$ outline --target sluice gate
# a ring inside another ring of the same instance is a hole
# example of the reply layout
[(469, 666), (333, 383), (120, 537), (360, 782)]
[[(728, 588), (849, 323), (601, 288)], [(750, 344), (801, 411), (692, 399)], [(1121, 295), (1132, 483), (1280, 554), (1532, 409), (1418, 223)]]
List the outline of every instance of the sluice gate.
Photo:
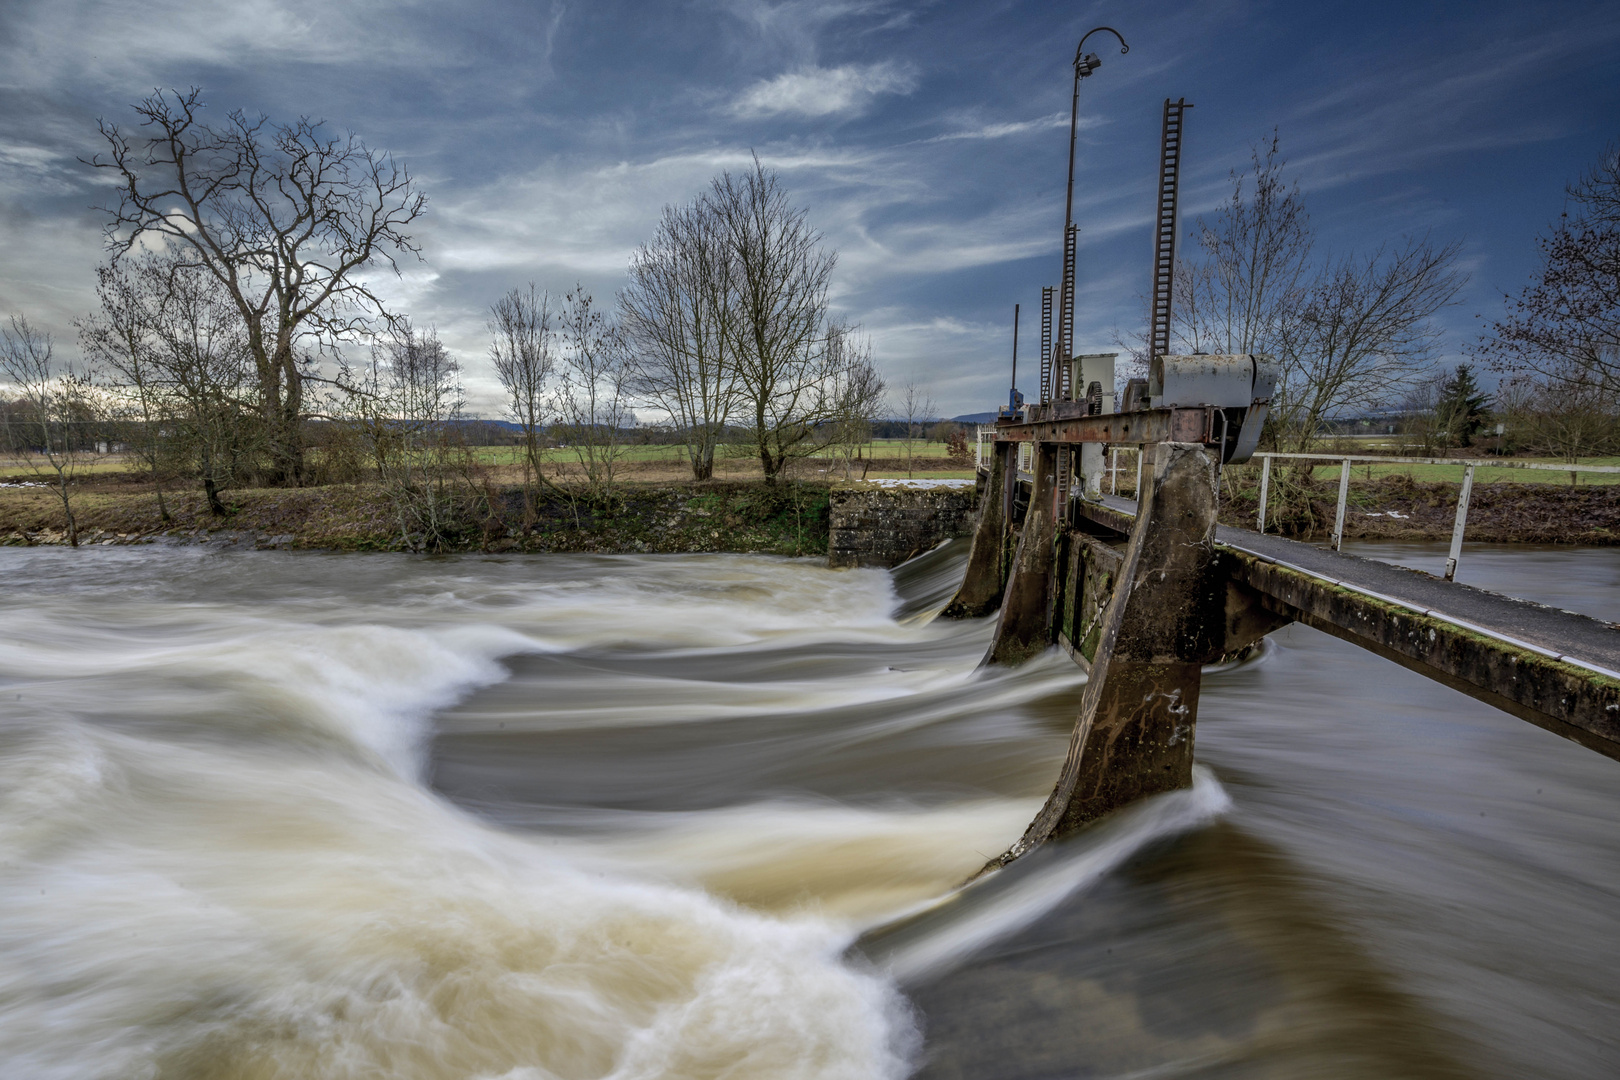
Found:
[[(988, 866), (1003, 865), (1043, 842), (1148, 795), (1191, 785), (1197, 713), (1203, 666), (1244, 652), (1276, 629), (1296, 621), (1322, 630), (1613, 758), (1620, 759), (1620, 627), (1309, 545), (1216, 525), (1219, 470), (1256, 453), (1279, 371), (1262, 355), (1171, 355), (1180, 179), (1187, 100), (1164, 100), (1154, 212), (1146, 376), (1115, 387), (1114, 354), (1073, 354), (1078, 225), (1072, 216), (1079, 86), (1101, 63), (1083, 47), (1096, 28), (1076, 49), (1060, 286), (1042, 289), (1039, 402), (1026, 404), (1014, 385), (996, 423), (966, 575), (943, 617), (998, 617), (985, 664), (1014, 666), (1056, 644), (1089, 672), (1062, 772), (1048, 800), (1020, 840)], [(1105, 447), (1138, 447), (1142, 469), (1135, 503), (1102, 496)], [(1017, 371), (1016, 306), (1012, 370)], [(1027, 445), (1030, 469), (1019, 469)]]
[[(1331, 634), (1598, 752), (1620, 760), (1620, 627), (1383, 563), (1216, 523), (1219, 467), (1244, 456), (1266, 411), (1267, 361), (1262, 357), (1159, 357), (1147, 408), (1132, 412), (1081, 415), (1077, 404), (1059, 403), (1001, 419), (991, 465), (983, 472), (977, 522), (964, 581), (945, 616), (998, 618), (986, 664), (1013, 665), (1056, 645), (1089, 671), (1063, 769), (1050, 797), (1018, 843), (989, 865), (1003, 865), (1047, 839), (1064, 835), (1121, 806), (1157, 792), (1190, 786), (1202, 668), (1255, 646), (1264, 636), (1296, 620)], [(1126, 443), (1142, 447), (1145, 467), (1137, 501), (1101, 496), (1094, 473), (1082, 468), (1064, 493), (1056, 475), (1062, 461), (1084, 462), (1086, 447)], [(1242, 371), (1246, 363), (1250, 381), (1227, 375), (1225, 404), (1157, 405), (1190, 384), (1218, 398), (1211, 370)], [(1019, 446), (1033, 441), (1033, 473), (1018, 472)], [(1253, 395), (1245, 406), (1232, 405), (1234, 391)]]

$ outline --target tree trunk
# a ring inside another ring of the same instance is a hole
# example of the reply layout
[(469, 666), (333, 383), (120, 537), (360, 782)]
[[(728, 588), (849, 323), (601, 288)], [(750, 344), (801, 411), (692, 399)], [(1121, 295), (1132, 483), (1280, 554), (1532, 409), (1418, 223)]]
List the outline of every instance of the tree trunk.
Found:
[(216, 482), (211, 475), (205, 475), (203, 482), (204, 490), (211, 513), (218, 517), (224, 517), (227, 512), (225, 506), (220, 498)]
[(68, 526), (68, 534), (70, 546), (75, 548), (79, 547), (78, 531), (76, 518), (71, 508), (70, 497), (67, 490), (67, 482), (65, 476), (59, 472), (59, 479), (58, 492), (63, 504)]

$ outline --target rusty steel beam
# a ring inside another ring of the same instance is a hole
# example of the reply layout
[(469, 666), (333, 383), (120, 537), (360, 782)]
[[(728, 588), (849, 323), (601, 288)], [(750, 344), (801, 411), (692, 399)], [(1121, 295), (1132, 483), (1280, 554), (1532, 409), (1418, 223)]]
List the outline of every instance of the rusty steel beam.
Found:
[(1141, 444), (1169, 442), (1209, 444), (1220, 441), (1219, 426), (1213, 421), (1218, 409), (1206, 406), (1146, 410), (1127, 413), (1084, 415), (1086, 402), (1056, 402), (1050, 409), (1032, 410), (1037, 418), (1024, 424), (998, 420), (996, 431), (997, 442), (1092, 443)]

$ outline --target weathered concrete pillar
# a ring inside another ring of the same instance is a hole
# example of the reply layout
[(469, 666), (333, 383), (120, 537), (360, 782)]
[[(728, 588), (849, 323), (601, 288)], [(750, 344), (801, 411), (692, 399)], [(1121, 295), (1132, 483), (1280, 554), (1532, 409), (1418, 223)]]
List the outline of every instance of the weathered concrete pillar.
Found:
[(1009, 564), (1008, 549), (1012, 544), (1011, 521), (1012, 494), (1016, 483), (1018, 443), (997, 442), (990, 466), (964, 580), (956, 595), (941, 613), (942, 618), (979, 618), (996, 611), (1002, 600)]
[(1014, 666), (1049, 646), (1052, 640), (1050, 625), (1053, 582), (1055, 528), (1052, 509), (1056, 486), (1057, 446), (1037, 443), (1034, 456), (1034, 472), (1030, 502), (1002, 602), (996, 634), (986, 657), (986, 663)]
[(1110, 599), (1064, 767), (1052, 795), (1020, 841), (991, 865), (1003, 865), (1049, 838), (1061, 836), (1129, 802), (1161, 791), (1190, 786), (1201, 665), (1219, 656), (1225, 629), (1225, 585), (1214, 572), (1215, 462), (1201, 445), (1174, 443), (1157, 445), (1128, 547)]

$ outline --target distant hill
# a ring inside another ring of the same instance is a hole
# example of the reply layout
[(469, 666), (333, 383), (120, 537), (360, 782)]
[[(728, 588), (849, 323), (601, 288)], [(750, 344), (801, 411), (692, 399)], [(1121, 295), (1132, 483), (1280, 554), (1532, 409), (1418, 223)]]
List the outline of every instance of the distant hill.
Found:
[(954, 422), (986, 424), (994, 422), (998, 415), (996, 411), (960, 415), (949, 418)]

